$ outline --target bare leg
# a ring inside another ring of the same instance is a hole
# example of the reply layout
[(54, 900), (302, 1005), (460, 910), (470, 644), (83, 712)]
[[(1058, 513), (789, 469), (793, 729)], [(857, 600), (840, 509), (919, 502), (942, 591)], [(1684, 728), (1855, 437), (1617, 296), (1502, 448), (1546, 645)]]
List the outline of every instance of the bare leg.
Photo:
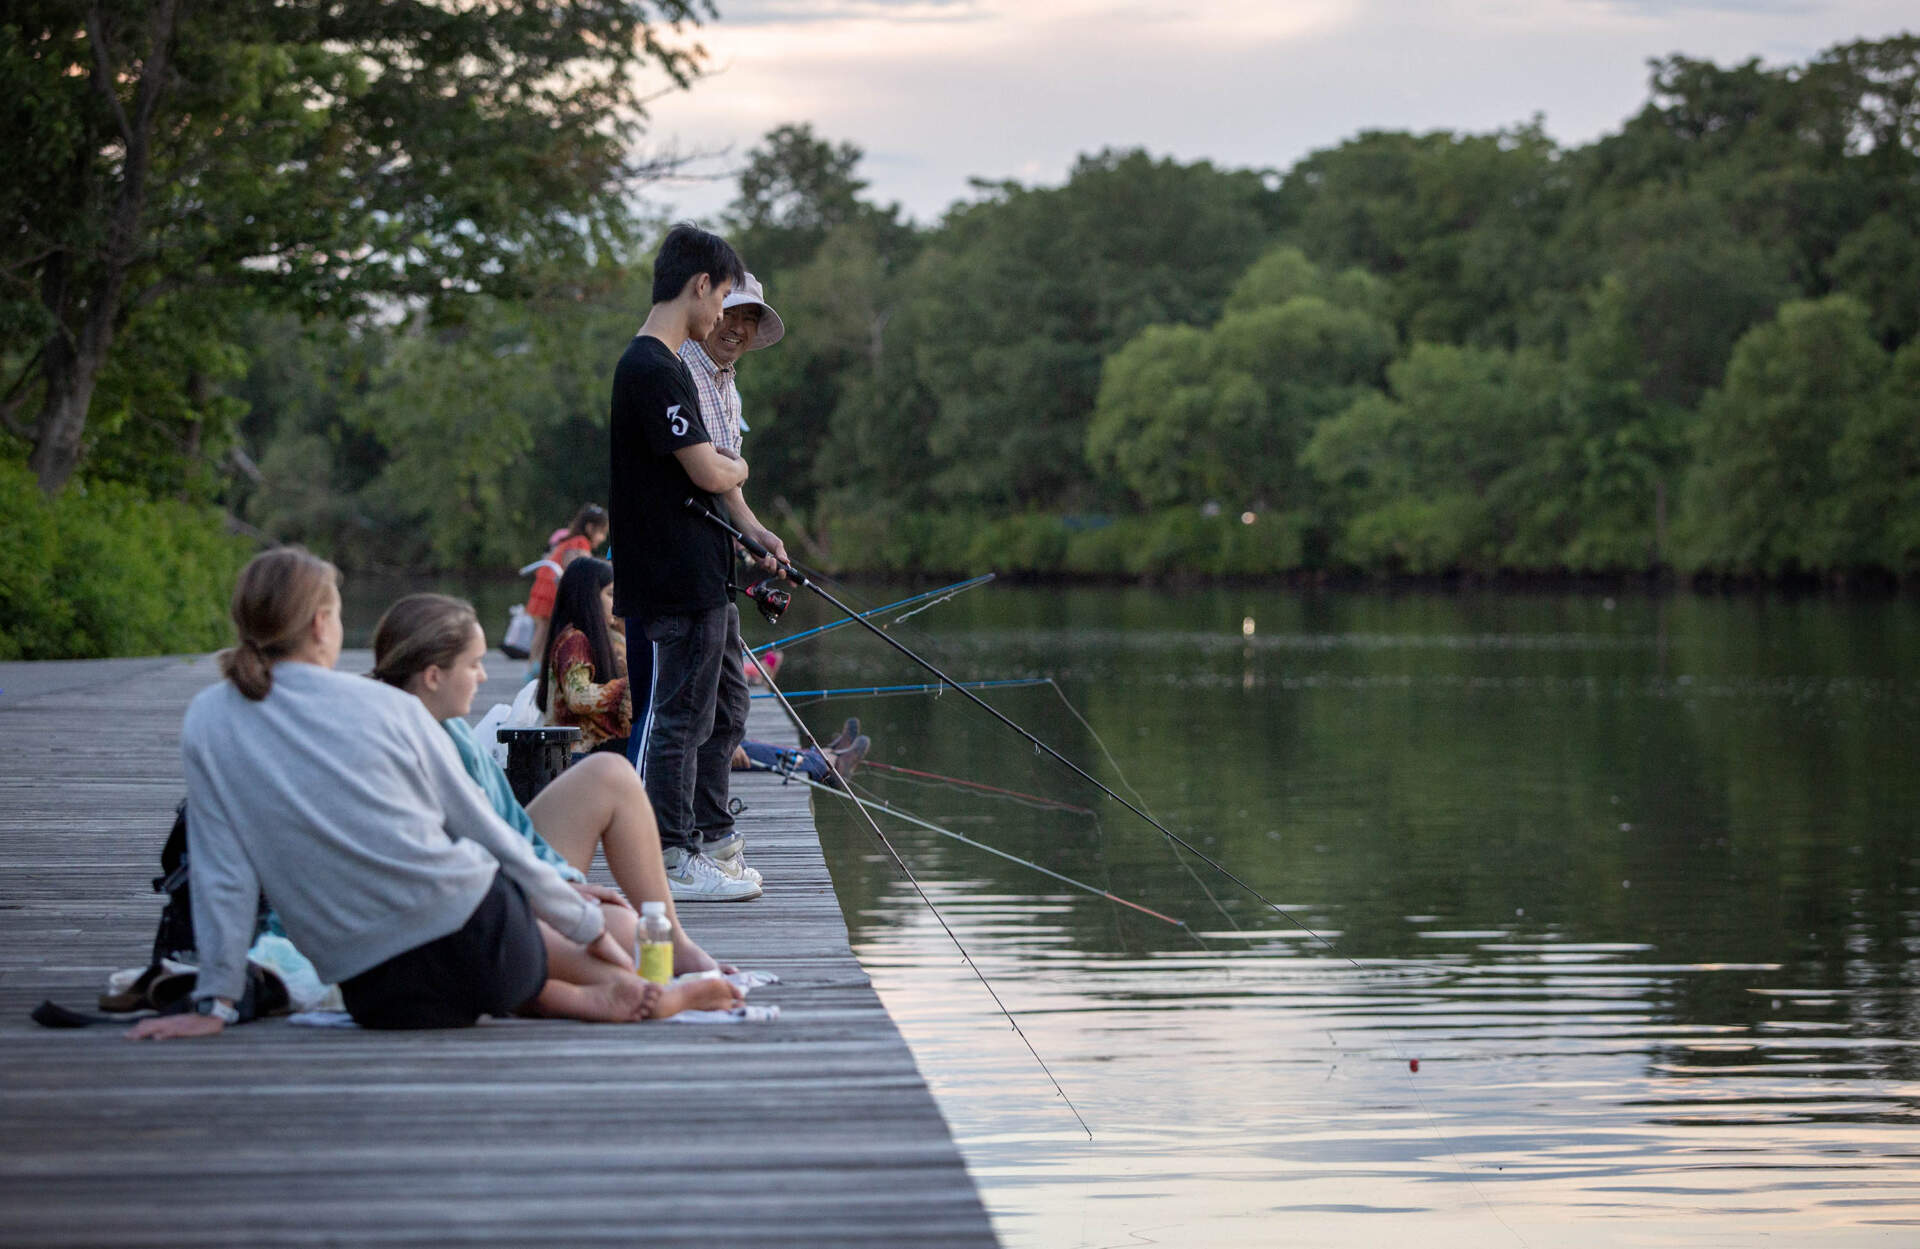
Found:
[(660, 987), (641, 980), (632, 973), (594, 957), (561, 936), (543, 921), (538, 924), (547, 952), (549, 977), (532, 1004), (539, 1015), (602, 1022), (636, 1022), (646, 1017), (660, 997)]
[(610, 754), (595, 754), (568, 769), (538, 794), (526, 809), (537, 830), (569, 863), (584, 872), (591, 867), (596, 847), (605, 855), (610, 872), (623, 892), (634, 902), (665, 901), (673, 929), (675, 974), (712, 970), (718, 964), (682, 929), (666, 878), (655, 818), (640, 779), (624, 759)]

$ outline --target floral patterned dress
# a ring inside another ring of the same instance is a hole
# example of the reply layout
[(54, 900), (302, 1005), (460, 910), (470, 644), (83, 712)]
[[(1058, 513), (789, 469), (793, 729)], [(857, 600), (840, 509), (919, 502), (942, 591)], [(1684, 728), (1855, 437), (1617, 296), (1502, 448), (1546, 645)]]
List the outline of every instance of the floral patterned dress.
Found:
[(582, 734), (575, 753), (592, 751), (607, 742), (626, 739), (632, 728), (632, 709), (628, 678), (622, 674), (604, 682), (597, 681), (589, 641), (578, 629), (569, 624), (555, 640), (550, 678), (548, 722), (555, 725), (580, 727)]

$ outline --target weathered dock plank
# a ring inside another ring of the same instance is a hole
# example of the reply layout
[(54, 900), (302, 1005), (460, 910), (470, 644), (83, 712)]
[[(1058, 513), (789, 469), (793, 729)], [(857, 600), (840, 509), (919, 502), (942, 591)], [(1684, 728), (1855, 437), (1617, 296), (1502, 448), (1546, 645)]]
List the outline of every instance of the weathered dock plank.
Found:
[[(993, 1245), (993, 1233), (949, 1133), (908, 1051), (852, 954), (803, 790), (760, 775), (736, 777), (753, 862), (766, 875), (767, 895), (751, 904), (687, 906), (685, 918), (707, 949), (743, 965), (778, 972), (784, 983), (754, 993), (784, 1011), (776, 1024), (603, 1026), (516, 1020), (455, 1032), (398, 1035), (304, 1029), (270, 1020), (207, 1041), (135, 1046), (110, 1028), (58, 1033), (33, 1026), (26, 1014), (43, 996), (86, 1008), (111, 969), (142, 963), (159, 908), (148, 882), (181, 785), (177, 734), (184, 703), (217, 675), (203, 659), (0, 666), (0, 1227), (0, 1245), (121, 1245)], [(754, 735), (792, 740), (777, 710), (756, 702)], [(509, 682), (496, 680), (479, 705), (505, 697)], [(349, 652), (341, 667), (364, 671), (368, 657)]]

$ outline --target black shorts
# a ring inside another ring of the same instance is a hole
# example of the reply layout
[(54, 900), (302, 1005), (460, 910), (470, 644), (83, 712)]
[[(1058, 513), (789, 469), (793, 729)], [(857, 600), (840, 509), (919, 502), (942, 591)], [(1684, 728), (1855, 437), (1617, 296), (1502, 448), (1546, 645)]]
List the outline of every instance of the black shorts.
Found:
[(497, 872), (489, 889), (465, 924), (457, 931), (409, 950), (340, 983), (346, 1008), (360, 1026), (372, 1029), (420, 1029), (471, 1026), (481, 1014), (508, 1015), (535, 998), (547, 978), (547, 953), (537, 923), (520, 887), (502, 872)]

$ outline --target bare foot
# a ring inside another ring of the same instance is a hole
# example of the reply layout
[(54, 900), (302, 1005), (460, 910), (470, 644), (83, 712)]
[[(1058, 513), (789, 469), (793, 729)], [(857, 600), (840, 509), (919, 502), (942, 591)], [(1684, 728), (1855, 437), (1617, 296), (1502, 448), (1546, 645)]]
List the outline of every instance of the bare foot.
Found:
[(592, 985), (577, 985), (555, 980), (548, 980), (535, 1002), (540, 1013), (550, 1017), (570, 1018), (596, 1022), (634, 1022), (649, 1017), (651, 1006), (658, 996), (660, 987), (629, 975), (612, 977)]
[(718, 962), (682, 932), (676, 939), (673, 970), (675, 976), (679, 976), (717, 970), (723, 975), (737, 974), (738, 968), (730, 964)]
[(668, 987), (663, 991), (657, 1004), (649, 1012), (649, 1019), (661, 1019), (685, 1010), (727, 1010), (739, 1005), (744, 999), (742, 992), (723, 979), (716, 977), (685, 981)]

